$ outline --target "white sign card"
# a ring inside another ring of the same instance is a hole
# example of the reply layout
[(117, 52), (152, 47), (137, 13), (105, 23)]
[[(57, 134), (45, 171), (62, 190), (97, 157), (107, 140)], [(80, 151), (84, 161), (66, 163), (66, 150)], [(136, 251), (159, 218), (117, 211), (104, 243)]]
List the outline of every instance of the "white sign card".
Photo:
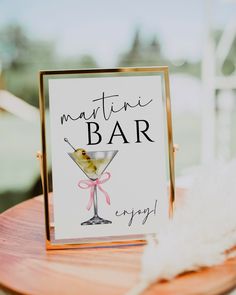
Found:
[(166, 140), (166, 133), (167, 125), (165, 103), (163, 103), (163, 80), (161, 75), (146, 75), (102, 76), (88, 77), (84, 76), (54, 77), (48, 77), (48, 89), (50, 120), (53, 192), (53, 208), (56, 240), (71, 239), (118, 237), (144, 235), (156, 233), (168, 217), (169, 199), (167, 188), (168, 182)]

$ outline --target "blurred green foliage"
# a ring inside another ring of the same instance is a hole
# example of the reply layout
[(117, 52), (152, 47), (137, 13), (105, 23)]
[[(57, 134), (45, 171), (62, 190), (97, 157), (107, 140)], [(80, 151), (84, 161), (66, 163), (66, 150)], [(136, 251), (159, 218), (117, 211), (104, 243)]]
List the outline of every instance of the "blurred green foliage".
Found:
[[(40, 70), (52, 69), (87, 68), (94, 68), (98, 66), (96, 61), (91, 55), (80, 55), (79, 52), (77, 57), (62, 57), (57, 55), (54, 41), (37, 40), (30, 37), (27, 33), (20, 25), (10, 24), (0, 30), (0, 61), (2, 64), (5, 87), (10, 91), (33, 105), (38, 105), (38, 81), (37, 72)], [(168, 65), (171, 73), (186, 73), (200, 78), (201, 70), (201, 62), (199, 61), (194, 63), (187, 60), (180, 60), (172, 61), (167, 58), (163, 52), (161, 45), (155, 34), (149, 41), (143, 39), (138, 28), (135, 33), (129, 50), (119, 56), (116, 65), (119, 66), (131, 66)], [(233, 73), (236, 67), (236, 41), (235, 39), (233, 45), (227, 58), (223, 65), (222, 72), (226, 75)], [(217, 44), (222, 34), (222, 31), (215, 31), (213, 37)]]
[(148, 42), (143, 40), (138, 29), (135, 34), (129, 51), (123, 54), (119, 57), (117, 65), (120, 66), (161, 66), (165, 65), (168, 66), (171, 73), (187, 73), (196, 77), (200, 77), (200, 61), (195, 63), (191, 63), (186, 60), (182, 60), (172, 61), (166, 57), (162, 50), (161, 44), (158, 39), (155, 35)]
[(56, 55), (55, 45), (52, 41), (36, 40), (30, 38), (22, 27), (18, 25), (8, 25), (0, 31), (0, 62), (2, 62), (4, 84), (9, 91), (33, 105), (38, 106), (38, 78), (37, 74), (39, 70), (65, 68), (74, 68), (97, 67), (97, 63), (91, 56), (87, 55), (80, 56), (73, 58), (63, 58)]

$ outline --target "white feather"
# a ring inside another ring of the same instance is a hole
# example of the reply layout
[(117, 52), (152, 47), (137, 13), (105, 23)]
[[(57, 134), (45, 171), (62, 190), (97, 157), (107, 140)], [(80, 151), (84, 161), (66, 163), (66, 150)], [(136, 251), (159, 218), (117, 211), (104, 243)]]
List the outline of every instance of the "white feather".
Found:
[[(164, 225), (162, 229), (157, 235), (157, 243), (153, 240), (149, 241), (144, 251), (142, 259), (142, 269), (140, 282), (129, 294), (131, 295), (140, 294), (148, 285), (163, 279), (169, 280), (182, 273), (188, 271), (196, 270), (202, 267), (208, 267), (222, 263), (227, 257), (226, 251), (236, 245), (236, 159), (227, 165), (218, 164), (211, 168), (203, 169), (193, 185), (184, 198), (184, 203), (180, 206), (176, 208), (173, 220)], [(235, 254), (231, 252), (231, 257)]]

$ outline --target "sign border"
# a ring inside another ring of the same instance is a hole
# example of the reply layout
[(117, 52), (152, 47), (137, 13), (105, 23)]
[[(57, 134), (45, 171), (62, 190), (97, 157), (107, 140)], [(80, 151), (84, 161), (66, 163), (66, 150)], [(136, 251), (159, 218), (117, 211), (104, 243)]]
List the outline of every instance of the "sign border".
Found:
[(109, 247), (127, 245), (132, 245), (145, 244), (146, 240), (144, 235), (131, 240), (128, 236), (124, 236), (124, 240), (118, 241), (114, 241), (106, 239), (98, 242), (80, 241), (75, 242), (59, 240), (57, 243), (53, 237), (54, 224), (51, 222), (50, 209), (50, 204), (49, 200), (50, 196), (49, 191), (49, 187), (47, 163), (46, 130), (45, 105), (46, 100), (44, 79), (49, 76), (71, 75), (93, 74), (104, 74), (127, 73), (127, 74), (138, 73), (158, 73), (163, 74), (164, 88), (164, 93), (166, 113), (167, 136), (168, 144), (169, 176), (170, 180), (169, 187), (169, 218), (172, 218), (175, 198), (175, 186), (174, 163), (174, 156), (173, 135), (172, 126), (171, 109), (170, 94), (169, 71), (167, 66), (155, 67), (127, 67), (103, 69), (99, 68), (89, 69), (54, 70), (45, 70), (39, 71), (39, 101), (40, 111), (41, 133), (41, 144), (42, 152), (39, 152), (37, 156), (40, 160), (40, 164), (42, 184), (44, 199), (45, 230), (46, 232), (46, 250), (55, 249), (80, 248)]

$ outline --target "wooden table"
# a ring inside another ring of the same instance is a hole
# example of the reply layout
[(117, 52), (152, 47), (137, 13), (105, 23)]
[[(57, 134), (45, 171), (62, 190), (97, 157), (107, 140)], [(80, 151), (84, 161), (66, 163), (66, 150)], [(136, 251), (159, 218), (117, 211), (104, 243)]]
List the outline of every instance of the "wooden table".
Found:
[[(138, 282), (140, 267), (140, 258), (143, 250), (143, 246), (103, 249), (93, 249), (81, 250), (77, 249), (69, 250), (54, 250), (46, 251), (44, 237), (43, 198), (40, 196), (22, 203), (12, 208), (0, 215), (0, 287), (17, 294), (38, 294), (42, 295), (47, 294), (54, 295), (67, 294), (71, 295), (75, 294), (90, 295), (119, 295), (124, 294)], [(156, 294), (163, 295), (220, 294), (227, 290), (231, 289), (236, 283), (236, 259), (228, 261), (223, 265), (193, 273), (183, 275), (170, 282), (165, 282), (156, 284), (148, 289), (144, 295), (152, 295)]]

